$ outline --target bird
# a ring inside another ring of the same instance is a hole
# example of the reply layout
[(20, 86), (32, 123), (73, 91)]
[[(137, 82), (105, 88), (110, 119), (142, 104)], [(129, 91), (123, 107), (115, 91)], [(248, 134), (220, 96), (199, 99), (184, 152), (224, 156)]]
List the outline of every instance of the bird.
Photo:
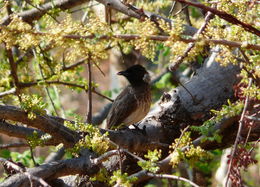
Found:
[(130, 67), (124, 71), (117, 72), (117, 75), (123, 76), (127, 79), (130, 84), (118, 95), (112, 104), (112, 106), (108, 114), (106, 122), (106, 129), (110, 129), (114, 130), (129, 126), (138, 122), (142, 120), (146, 116), (150, 109), (151, 103), (151, 86), (150, 82), (151, 82), (150, 76), (146, 69), (142, 65), (137, 64)]

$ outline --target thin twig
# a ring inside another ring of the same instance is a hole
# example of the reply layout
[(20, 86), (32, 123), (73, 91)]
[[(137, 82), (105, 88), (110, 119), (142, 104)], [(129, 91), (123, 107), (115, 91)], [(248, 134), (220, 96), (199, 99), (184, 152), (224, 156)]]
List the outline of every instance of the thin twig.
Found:
[(20, 85), (17, 73), (17, 66), (14, 60), (13, 54), (11, 50), (12, 49), (7, 49), (7, 46), (6, 48), (6, 53), (9, 61), (11, 73), (12, 79), (13, 77), (15, 88), (16, 86), (15, 91), (15, 93), (17, 96), (20, 102), (20, 104), (22, 100), (20, 94)]
[(186, 182), (195, 187), (199, 187), (200, 186), (191, 181), (185, 178), (173, 175), (163, 174), (156, 174), (148, 172), (149, 173), (146, 173), (147, 176), (152, 177), (167, 179), (171, 179), (178, 180)]
[[(117, 155), (118, 153), (118, 149), (114, 150), (112, 150), (105, 153), (98, 157), (91, 160), (94, 165), (96, 165), (100, 164), (105, 161), (110, 157), (114, 155)], [(120, 152), (124, 152), (128, 154), (134, 158), (141, 161), (145, 161), (145, 160), (130, 152), (126, 149), (120, 149)], [(118, 146), (113, 142), (111, 143), (116, 146)]]
[[(145, 160), (138, 156), (132, 153), (126, 149), (122, 149), (121, 147), (121, 151), (126, 153), (133, 157), (134, 158), (140, 161), (144, 162)], [(111, 140), (108, 141), (114, 146), (117, 147), (119, 146), (114, 142)]]
[(260, 36), (260, 30), (254, 27), (250, 24), (245, 23), (239, 20), (235, 17), (234, 16), (223, 11), (218, 10), (214, 8), (206, 6), (202, 4), (197, 2), (193, 2), (184, 0), (176, 0), (176, 1), (190, 5), (210, 12), (229, 22), (233, 24), (238, 25), (245, 29), (245, 30), (254, 34), (258, 36)]
[(15, 143), (5, 144), (0, 144), (0, 150), (3, 149), (13, 148), (22, 147), (26, 147), (30, 146), (26, 143), (20, 142), (19, 143)]
[(16, 92), (16, 88), (11, 88), (11, 89), (0, 93), (0, 97), (6, 96), (7, 95), (14, 94)]
[[(56, 116), (60, 116), (58, 114), (58, 112), (55, 106), (54, 101), (53, 101), (51, 96), (49, 92), (49, 90), (45, 85), (45, 90), (50, 100), (52, 106), (55, 112)], [(38, 61), (38, 63), (40, 72), (42, 79), (44, 78), (44, 73), (43, 75), (42, 67)]]
[(191, 19), (190, 18), (190, 14), (188, 9), (188, 5), (186, 5), (182, 3), (182, 6), (186, 7), (184, 9), (185, 19), (188, 25), (191, 26), (192, 26)]
[(87, 62), (88, 68), (88, 106), (87, 121), (86, 119), (87, 123), (92, 124), (92, 89), (93, 91), (92, 86), (92, 73), (90, 59), (91, 61), (91, 55), (89, 55), (88, 64)]
[(173, 3), (169, 12), (169, 16), (172, 14), (174, 9), (176, 5), (176, 1), (173, 1)]
[(99, 66), (94, 60), (93, 62), (94, 64), (104, 77), (105, 77), (105, 74)]
[[(85, 87), (85, 86), (72, 83), (59, 81), (44, 81), (45, 84), (52, 84), (63, 85), (73, 87), (79, 88), (84, 90), (87, 91)], [(36, 81), (38, 82), (34, 82), (20, 83), (20, 84), (22, 88), (25, 88), (33, 86), (37, 86), (39, 81), (40, 82), (42, 81), (40, 80)], [(113, 102), (113, 100), (106, 96), (102, 94), (95, 90), (95, 88), (92, 88), (92, 92), (110, 101), (111, 102)]]
[[(183, 6), (178, 12), (177, 12), (172, 16), (174, 17), (178, 15), (178, 14), (182, 12), (185, 8), (187, 8), (188, 5)], [(175, 1), (174, 1), (175, 3), (177, 2)]]
[(17, 72), (17, 67), (15, 62), (13, 56), (11, 49), (7, 49), (6, 47), (6, 51), (10, 66), (11, 75), (14, 81), (14, 83), (16, 87), (16, 93), (19, 93), (20, 89), (19, 91), (19, 82)]
[(30, 150), (31, 157), (35, 167), (36, 166), (38, 165), (36, 161), (35, 160), (33, 151), (32, 146), (29, 146)]
[[(213, 39), (199, 38), (197, 39), (180, 37), (179, 38), (178, 40), (185, 43), (196, 42), (202, 41), (206, 43), (210, 43), (222, 45), (226, 45), (230, 47), (241, 47), (246, 49), (259, 50), (260, 50), (260, 45), (254, 44), (250, 44), (246, 42), (238, 42), (221, 39)], [(100, 40), (106, 40), (114, 38), (128, 41), (129, 40), (135, 40), (143, 38), (139, 35), (135, 34), (117, 34), (115, 35), (110, 36), (106, 35), (103, 35), (98, 38)], [(85, 36), (77, 35), (66, 35), (62, 36), (65, 38), (74, 39), (91, 39), (96, 38), (96, 36), (92, 34), (90, 35)], [(164, 41), (168, 41), (169, 37), (170, 36), (160, 35), (151, 35), (146, 38), (155, 41), (159, 41), (163, 42)], [(53, 35), (50, 33), (29, 31), (28, 31), (27, 30), (28, 33), (38, 35)], [(1, 25), (0, 24), (0, 28), (4, 29), (11, 32), (13, 31), (18, 32), (22, 32), (19, 30), (15, 29), (11, 29), (5, 26)]]
[[(254, 80), (259, 86), (260, 84), (260, 80), (255, 77), (254, 76), (247, 68), (244, 64), (242, 68), (247, 72), (248, 76)], [(247, 63), (247, 64), (251, 64), (249, 59), (245, 53), (240, 47), (239, 50), (242, 55), (244, 59), (243, 61)]]
[[(192, 42), (191, 44), (190, 42), (188, 46), (181, 57), (180, 55), (177, 60), (171, 65), (170, 65), (169, 69), (172, 71), (176, 70), (182, 62), (188, 55), (189, 52), (194, 48), (195, 44), (195, 42)], [(209, 22), (213, 17), (213, 14), (209, 12), (208, 12), (205, 18), (205, 22), (204, 23), (192, 38), (192, 39), (197, 40), (199, 36), (206, 28)]]
[[(245, 101), (244, 107), (242, 112), (241, 117), (239, 121), (239, 126), (237, 134), (235, 141), (234, 146), (232, 150), (232, 151), (229, 164), (227, 175), (227, 179), (225, 183), (225, 187), (228, 187), (228, 183), (230, 175), (232, 164), (234, 157), (236, 150), (237, 152), (237, 147), (241, 137), (241, 134), (240, 136), (243, 127), (243, 123), (246, 111), (248, 106), (249, 101), (249, 97), (247, 94)], [(252, 79), (250, 77), (248, 87), (247, 89), (251, 87), (252, 83)]]
[(3, 158), (0, 158), (0, 162), (5, 163), (13, 169), (21, 173), (25, 174), (28, 178), (32, 186), (32, 180), (34, 180), (38, 182), (44, 187), (51, 187), (50, 185), (41, 178), (30, 174), (30, 173), (26, 171), (26, 169), (21, 167), (15, 163)]
[(251, 133), (252, 128), (250, 124), (249, 130), (247, 134), (247, 136), (245, 140), (244, 145), (246, 146), (247, 143)]
[(94, 165), (98, 165), (105, 161), (110, 157), (117, 154), (118, 150), (112, 150), (110, 151), (109, 151), (96, 158), (92, 159), (91, 161)]
[(249, 152), (250, 156), (252, 152), (256, 147), (257, 145), (260, 141), (260, 137), (254, 144), (250, 150)]
[(105, 99), (109, 100), (110, 102), (114, 102), (114, 100), (96, 91), (95, 88), (92, 88), (93, 93), (97, 94), (95, 95), (99, 95), (99, 96), (104, 98)]
[(173, 152), (175, 151), (175, 150), (179, 145), (184, 134), (189, 128), (191, 126), (188, 126), (182, 131), (177, 143), (173, 149), (172, 153)]
[(62, 70), (63, 71), (71, 70), (77, 67), (82, 64), (84, 64), (85, 60), (89, 59), (87, 58), (89, 57), (84, 57), (86, 58), (81, 59), (73, 64), (68, 66), (63, 67)]
[(40, 6), (41, 5), (36, 6), (32, 4), (32, 3), (27, 0), (25, 0), (26, 2), (27, 3), (41, 12), (43, 12), (45, 15), (45, 13), (55, 20), (59, 25), (61, 23), (53, 16), (47, 12), (44, 11)]
[(256, 121), (260, 121), (260, 118), (252, 116), (245, 115), (245, 118)]

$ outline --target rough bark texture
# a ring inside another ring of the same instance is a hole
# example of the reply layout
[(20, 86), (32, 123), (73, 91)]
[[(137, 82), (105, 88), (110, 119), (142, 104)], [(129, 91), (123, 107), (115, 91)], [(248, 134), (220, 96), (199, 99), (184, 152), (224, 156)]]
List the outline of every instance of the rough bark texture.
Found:
[[(226, 103), (227, 99), (232, 99), (233, 95), (233, 85), (239, 81), (237, 75), (240, 70), (237, 66), (230, 65), (224, 68), (214, 61), (217, 53), (213, 52), (209, 59), (205, 62), (204, 66), (197, 71), (197, 75), (193, 76), (190, 80), (184, 84), (185, 89), (181, 86), (164, 94), (159, 102), (152, 112), (142, 121), (138, 125), (139, 129), (124, 129), (117, 131), (113, 131), (109, 130), (109, 138), (122, 148), (125, 148), (131, 152), (142, 153), (150, 149), (159, 148), (165, 150), (164, 159), (159, 162), (160, 171), (167, 171), (171, 157), (168, 153), (168, 146), (174, 139), (179, 137), (182, 129), (189, 125), (200, 125), (210, 117), (209, 110), (219, 108)], [(21, 122), (39, 129), (43, 132), (50, 133), (55, 141), (67, 142), (69, 137), (64, 136), (67, 132), (73, 140), (77, 139), (80, 135), (62, 126), (64, 119), (47, 116), (40, 116), (39, 114), (35, 120), (28, 120), (26, 113), (14, 107), (6, 106), (0, 106), (0, 118), (3, 119)], [(51, 181), (56, 178), (71, 174), (85, 174), (90, 175), (98, 171), (98, 165), (91, 163), (90, 152), (85, 155), (75, 159), (65, 161), (51, 162), (29, 170), (28, 172), (47, 181)], [(236, 135), (239, 116), (225, 119), (215, 125), (215, 129), (220, 131), (224, 137), (222, 143), (212, 142), (201, 142), (202, 137), (197, 138), (193, 143), (199, 145), (208, 150), (222, 147), (226, 147), (234, 141)], [(142, 181), (149, 178), (144, 171), (139, 171), (140, 168), (134, 164), (136, 160), (125, 156), (122, 167), (128, 173), (138, 177), (138, 182)], [(25, 186), (29, 184), (29, 180), (27, 176), (23, 174), (16, 174), (7, 179), (1, 186)], [(250, 141), (257, 139), (260, 133), (260, 127), (252, 128)], [(114, 159), (109, 162), (109, 168), (119, 168), (118, 159)], [(248, 129), (243, 129), (242, 136), (246, 136)], [(4, 134), (10, 133), (10, 130), (1, 129)], [(102, 133), (108, 130), (101, 129)], [(193, 139), (199, 136), (194, 134)], [(192, 96), (188, 93), (186, 89), (188, 89)], [(30, 130), (26, 130), (30, 135)], [(21, 116), (18, 119), (17, 115)]]
[[(211, 109), (217, 109), (227, 102), (227, 99), (232, 99), (233, 95), (233, 85), (239, 81), (237, 75), (240, 71), (237, 66), (230, 65), (227, 67), (222, 67), (219, 63), (214, 61), (217, 53), (213, 52), (209, 59), (206, 62), (203, 67), (198, 70), (196, 75), (189, 81), (184, 84), (186, 89), (180, 86), (168, 93), (164, 94), (156, 107), (138, 126), (141, 130), (122, 130), (118, 132), (110, 132), (110, 138), (121, 146), (132, 151), (143, 151), (149, 148), (164, 147), (161, 145), (173, 143), (171, 142), (180, 136), (180, 130), (184, 128), (188, 125), (200, 125), (210, 117), (209, 113)], [(186, 91), (187, 88), (192, 95), (192, 96)], [(124, 139), (120, 138), (124, 136)]]

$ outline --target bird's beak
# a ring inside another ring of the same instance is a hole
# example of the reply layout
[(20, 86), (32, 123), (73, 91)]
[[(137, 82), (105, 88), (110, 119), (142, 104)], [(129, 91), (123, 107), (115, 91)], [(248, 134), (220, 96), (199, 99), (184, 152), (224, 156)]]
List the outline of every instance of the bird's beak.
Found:
[(121, 71), (117, 73), (117, 75), (121, 75), (126, 76), (128, 74), (124, 71)]

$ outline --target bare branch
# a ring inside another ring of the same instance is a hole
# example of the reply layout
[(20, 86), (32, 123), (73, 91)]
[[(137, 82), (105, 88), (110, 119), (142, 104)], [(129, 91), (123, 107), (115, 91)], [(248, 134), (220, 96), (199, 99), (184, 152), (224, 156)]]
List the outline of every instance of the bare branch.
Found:
[(11, 88), (10, 90), (6, 91), (0, 93), (0, 97), (2, 97), (7, 95), (14, 94), (16, 92), (16, 88)]
[(28, 119), (27, 113), (15, 107), (11, 106), (6, 106), (0, 105), (0, 119), (10, 120), (23, 123), (28, 125), (39, 129), (45, 132), (50, 134), (55, 139), (65, 144), (65, 146), (72, 146), (78, 141), (79, 137), (78, 133), (75, 132), (69, 129), (58, 122), (52, 119), (47, 116), (41, 116), (36, 114), (36, 118), (32, 120), (33, 119)]
[(32, 180), (39, 182), (43, 187), (52, 187), (41, 178), (36, 176), (35, 176), (30, 173), (26, 171), (26, 169), (21, 167), (17, 164), (13, 162), (7, 160), (3, 158), (0, 158), (0, 162), (2, 162), (7, 165), (7, 167), (11, 168), (21, 173), (22, 174), (23, 174), (28, 177), (29, 180), (31, 184), (31, 187), (33, 182)]
[(15, 91), (17, 92), (15, 92), (17, 95), (18, 96), (20, 92), (20, 88), (17, 72), (17, 66), (15, 62), (14, 63), (14, 59), (11, 49), (7, 49), (6, 47), (7, 58), (8, 56), (10, 66), (11, 74), (11, 75), (13, 79), (15, 87), (16, 85), (16, 89)]
[(253, 116), (251, 116), (245, 115), (245, 118), (256, 121), (260, 121), (260, 118)]
[(206, 11), (212, 12), (212, 13), (229, 22), (233, 24), (238, 25), (242, 27), (247, 31), (252, 33), (258, 36), (260, 36), (260, 31), (256, 28), (249, 24), (243, 22), (239, 20), (235, 17), (234, 16), (223, 11), (218, 10), (214, 8), (209, 7), (197, 2), (193, 2), (184, 0), (175, 0), (181, 3), (184, 3), (195, 7), (200, 8)]
[(93, 91), (92, 86), (92, 73), (90, 61), (91, 59), (91, 53), (90, 56), (88, 60), (88, 92), (87, 90), (88, 94), (88, 106), (87, 121), (86, 119), (87, 123), (92, 124), (92, 89)]
[[(182, 62), (188, 55), (188, 54), (192, 49), (193, 47), (194, 49), (195, 43), (196, 42), (191, 42), (193, 43), (189, 43), (188, 47), (185, 50), (182, 56), (178, 57), (178, 59), (173, 64), (169, 66), (169, 69), (172, 71), (177, 69)], [(212, 13), (208, 12), (205, 18), (205, 22), (204, 23), (192, 38), (193, 39), (197, 40), (199, 36), (206, 28), (210, 20), (214, 17)]]
[(110, 157), (114, 155), (117, 155), (118, 154), (118, 150), (113, 150), (109, 151), (98, 157), (99, 158), (92, 159), (92, 163), (96, 165), (98, 165), (105, 161)]
[[(27, 173), (32, 176), (34, 176), (42, 179), (48, 181), (62, 176), (78, 174), (83, 175), (87, 175), (91, 176), (96, 173), (98, 172), (98, 167), (92, 164), (90, 157), (93, 156), (90, 152), (89, 155), (85, 155), (79, 158), (76, 158), (58, 161), (53, 162), (41, 165), (37, 167), (27, 169)], [(8, 179), (1, 183), (2, 186), (10, 186), (14, 187), (25, 186), (29, 186), (30, 182), (27, 175), (24, 173), (20, 173), (10, 176)]]
[[(228, 185), (231, 169), (235, 153), (237, 151), (237, 147), (239, 142), (241, 139), (241, 132), (243, 127), (243, 123), (245, 115), (248, 105), (249, 100), (249, 96), (247, 94), (245, 101), (244, 107), (242, 112), (241, 117), (239, 121), (239, 126), (237, 134), (233, 148), (231, 154), (228, 170), (227, 175), (227, 179), (225, 185), (225, 187), (229, 186)], [(252, 80), (250, 77), (249, 81), (248, 88), (250, 88), (252, 84)]]
[[(59, 81), (45, 81), (44, 79), (44, 83), (47, 84), (51, 85), (52, 84), (63, 85), (73, 87), (79, 88), (84, 90), (87, 91), (86, 87), (84, 85), (80, 85), (68, 82), (64, 82), (57, 80)], [(41, 80), (36, 81), (38, 82), (30, 82), (24, 83), (20, 83), (22, 89), (23, 88), (29, 87), (33, 86), (37, 86), (39, 84), (37, 83), (41, 81)], [(105, 99), (110, 100), (108, 101), (113, 102), (113, 100), (106, 96), (102, 94), (95, 90), (95, 88), (92, 88), (92, 92), (104, 98)]]
[(3, 149), (15, 148), (20, 147), (28, 147), (30, 146), (26, 143), (21, 142), (19, 143), (15, 143), (5, 144), (1, 144), (0, 146), (0, 150)]
[[(230, 41), (222, 39), (214, 39), (198, 38), (198, 39), (179, 37), (178, 40), (179, 41), (186, 43), (197, 42), (202, 41), (208, 44), (226, 45), (230, 47), (236, 47), (240, 48), (256, 50), (260, 50), (260, 45), (254, 44), (250, 44), (246, 42), (240, 42)], [(143, 38), (139, 35), (135, 34), (117, 34), (112, 36), (104, 35), (100, 36), (96, 39), (105, 40), (107, 40), (113, 38), (125, 40), (127, 41), (140, 39)], [(85, 36), (79, 35), (66, 35), (62, 36), (65, 38), (74, 39), (92, 39), (97, 37), (93, 34)], [(169, 40), (169, 36), (161, 35), (151, 35), (146, 37), (148, 39), (156, 41), (161, 41), (161, 42)], [(51, 33), (40, 32), (28, 31), (32, 34), (39, 35), (51, 35)], [(14, 29), (10, 29), (6, 27), (0, 25), (0, 29), (1, 27), (11, 32), (13, 31), (22, 32)]]
[[(65, 10), (76, 6), (90, 1), (88, 0), (55, 0), (41, 5), (41, 9), (35, 8), (19, 13), (18, 16), (21, 17), (22, 20), (28, 23), (32, 23), (34, 20), (38, 20), (39, 19), (46, 13), (50, 10), (54, 8), (60, 8), (61, 10)], [(3, 25), (8, 25), (11, 21), (11, 15), (9, 16), (5, 16), (7, 17), (3, 18), (0, 24)]]
[(179, 176), (164, 174), (156, 174), (148, 172), (146, 175), (149, 177), (152, 177), (166, 179), (171, 179), (183, 181), (188, 183), (192, 186), (196, 187), (200, 187), (198, 185), (191, 181), (185, 178)]
[[(29, 137), (35, 135), (36, 132), (38, 136), (39, 137), (44, 137), (46, 134), (43, 132), (37, 129), (26, 127), (18, 125), (13, 125), (8, 123), (4, 121), (0, 121), (0, 133), (5, 134), (11, 137), (21, 138), (27, 140), (28, 138)], [(49, 139), (44, 138), (43, 145), (40, 146), (47, 145), (45, 146), (52, 145), (57, 145), (61, 143), (52, 138), (47, 138)], [(7, 146), (13, 147), (17, 146), (18, 147), (25, 147), (29, 145), (26, 143), (21, 143), (21, 145), (13, 143), (15, 144), (11, 145), (13, 144), (2, 145), (2, 147), (9, 147)]]

